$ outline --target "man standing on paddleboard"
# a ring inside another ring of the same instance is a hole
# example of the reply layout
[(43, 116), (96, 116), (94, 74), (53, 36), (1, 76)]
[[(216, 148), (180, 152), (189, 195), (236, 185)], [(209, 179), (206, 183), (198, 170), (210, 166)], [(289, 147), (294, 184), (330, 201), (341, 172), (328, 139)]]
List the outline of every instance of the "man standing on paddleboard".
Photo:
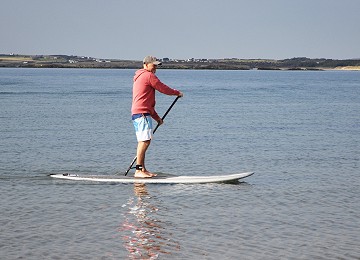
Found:
[(162, 83), (155, 74), (157, 66), (162, 64), (154, 56), (146, 56), (143, 61), (143, 69), (140, 69), (135, 72), (133, 87), (132, 108), (131, 110), (132, 114), (132, 119), (134, 126), (138, 143), (137, 150), (136, 169), (134, 177), (143, 178), (150, 178), (157, 175), (147, 171), (145, 164), (145, 154), (150, 144), (152, 137), (153, 126), (152, 125), (152, 119), (156, 120), (160, 126), (163, 122), (155, 110), (155, 90), (167, 95), (172, 95), (182, 97), (183, 93)]

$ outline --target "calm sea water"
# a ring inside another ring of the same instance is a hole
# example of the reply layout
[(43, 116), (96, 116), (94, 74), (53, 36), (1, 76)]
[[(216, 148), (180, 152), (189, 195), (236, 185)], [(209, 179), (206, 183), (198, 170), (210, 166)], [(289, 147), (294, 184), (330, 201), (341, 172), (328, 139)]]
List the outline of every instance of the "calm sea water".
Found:
[[(0, 74), (0, 250), (2, 259), (360, 259), (360, 186), (359, 182), (360, 136), (360, 72), (231, 71), (158, 70), (157, 74), (167, 84), (184, 92), (185, 97), (178, 101), (155, 136), (147, 155), (147, 166), (151, 171), (185, 175), (200, 175), (223, 174), (251, 171), (256, 173), (237, 185), (222, 184), (200, 185), (138, 185), (86, 183), (56, 180), (49, 177), (51, 173), (73, 172), (87, 174), (123, 174), (135, 154), (136, 141), (130, 117), (131, 93), (133, 70), (31, 69), (2, 69)], [(157, 110), (161, 116), (175, 98), (157, 94)]]

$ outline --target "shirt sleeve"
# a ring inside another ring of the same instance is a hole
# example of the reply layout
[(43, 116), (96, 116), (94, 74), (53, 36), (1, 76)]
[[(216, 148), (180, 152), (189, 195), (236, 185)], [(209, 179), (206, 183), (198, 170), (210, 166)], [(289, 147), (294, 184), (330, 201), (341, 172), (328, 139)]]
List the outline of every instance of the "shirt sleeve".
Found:
[(154, 120), (159, 121), (161, 118), (157, 113), (155, 110), (156, 109), (154, 109), (151, 114), (151, 116)]
[(150, 78), (150, 82), (151, 86), (160, 92), (167, 95), (180, 95), (180, 91), (173, 89), (161, 82), (155, 74), (151, 73)]

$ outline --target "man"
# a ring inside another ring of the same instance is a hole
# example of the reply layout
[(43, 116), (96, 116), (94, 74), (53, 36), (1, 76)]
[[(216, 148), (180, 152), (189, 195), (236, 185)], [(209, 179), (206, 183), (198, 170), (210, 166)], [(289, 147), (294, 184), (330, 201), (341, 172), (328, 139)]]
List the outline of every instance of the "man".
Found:
[(153, 126), (152, 125), (152, 117), (160, 126), (163, 122), (155, 110), (155, 90), (167, 95), (173, 95), (182, 97), (183, 93), (177, 90), (171, 88), (161, 82), (155, 74), (157, 66), (162, 64), (154, 56), (146, 56), (143, 61), (143, 69), (140, 69), (135, 72), (133, 87), (132, 111), (132, 118), (135, 129), (138, 142), (137, 151), (136, 171), (134, 177), (141, 178), (150, 178), (157, 175), (147, 171), (145, 164), (145, 154), (150, 144), (152, 137)]

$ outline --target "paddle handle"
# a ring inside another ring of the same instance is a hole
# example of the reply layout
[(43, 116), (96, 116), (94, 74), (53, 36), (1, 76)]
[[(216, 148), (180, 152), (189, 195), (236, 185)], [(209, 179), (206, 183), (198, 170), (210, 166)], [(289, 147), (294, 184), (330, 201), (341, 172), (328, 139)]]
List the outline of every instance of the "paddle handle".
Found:
[[(181, 96), (177, 96), (177, 97), (173, 102), (165, 113), (162, 118), (163, 121), (167, 115), (175, 104), (180, 97)], [(161, 124), (157, 124), (157, 125), (154, 130), (153, 133), (154, 134), (160, 125)]]
[[(170, 106), (165, 113), (162, 118), (163, 121), (167, 115), (178, 100), (180, 97), (181, 96), (177, 96), (177, 97)], [(130, 170), (137, 159), (137, 156), (135, 156), (135, 157), (128, 168), (124, 175), (126, 176)], [(154, 134), (160, 125), (161, 124), (157, 124), (156, 128), (153, 130), (153, 134)]]

